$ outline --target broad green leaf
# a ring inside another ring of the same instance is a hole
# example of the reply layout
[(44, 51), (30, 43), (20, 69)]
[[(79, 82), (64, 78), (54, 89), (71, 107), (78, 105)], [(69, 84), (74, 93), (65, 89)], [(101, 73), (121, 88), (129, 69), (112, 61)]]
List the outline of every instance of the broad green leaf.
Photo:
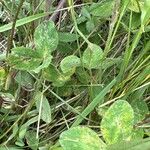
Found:
[(103, 56), (103, 52), (101, 48), (97, 45), (90, 43), (87, 48), (83, 53), (82, 60), (83, 66), (88, 69), (96, 69), (100, 66), (101, 66)]
[(13, 48), (11, 53), (8, 57), (7, 61), (10, 66), (15, 69), (21, 70), (32, 71), (40, 66), (40, 64), (42, 61), (42, 59), (39, 53), (38, 52), (33, 50), (29, 48), (21, 47), (16, 47), (18, 48)]
[(94, 16), (96, 16), (102, 18), (106, 18), (110, 16), (111, 16), (113, 10), (114, 4), (114, 0), (106, 0), (108, 1), (93, 4), (91, 7), (90, 13)]
[(25, 136), (28, 146), (33, 150), (37, 150), (38, 148), (39, 141), (38, 140), (36, 137), (36, 132), (34, 131), (29, 130), (31, 131), (27, 131)]
[(90, 128), (84, 127), (77, 126), (79, 127), (75, 127), (63, 132), (60, 136), (60, 137), (59, 141), (61, 146), (62, 146), (64, 150), (105, 150), (106, 145), (103, 142), (94, 131), (93, 132)]
[(72, 75), (75, 71), (76, 67), (80, 66), (81, 64), (80, 58), (76, 57), (78, 56), (71, 55), (66, 57), (61, 61), (60, 66), (60, 67), (63, 73), (68, 73)]
[(54, 22), (50, 21), (46, 21), (48, 22), (44, 22), (40, 24), (39, 25), (35, 30), (34, 36), (34, 40), (36, 48), (40, 51), (43, 52), (44, 56), (45, 57), (56, 49), (58, 44), (58, 34), (56, 29), (55, 26)]
[(72, 42), (76, 41), (79, 37), (79, 35), (67, 32), (58, 32), (59, 41), (67, 43), (68, 42)]
[[(48, 15), (50, 14), (48, 13), (42, 13), (38, 14), (27, 17), (17, 20), (15, 28), (16, 27), (17, 28), (18, 27), (31, 22), (35, 20), (39, 19)], [(10, 30), (12, 28), (12, 24), (14, 23), (10, 23), (5, 25), (4, 25), (0, 27), (0, 33), (3, 32)]]
[(130, 140), (132, 135), (134, 122), (134, 113), (132, 108), (127, 101), (121, 100), (119, 100), (112, 104), (105, 114), (101, 122), (101, 130), (104, 138), (107, 144), (113, 144), (119, 142), (123, 140), (127, 140), (126, 141)]
[(145, 0), (144, 2), (144, 6), (142, 8), (141, 21), (142, 26), (146, 25), (146, 24), (150, 19), (150, 0)]
[(44, 93), (38, 92), (35, 97), (36, 102), (36, 106), (39, 113), (40, 108), (41, 109), (41, 113), (40, 116), (41, 114), (41, 119), (48, 124), (49, 123), (52, 121), (51, 114), (51, 108), (47, 99), (43, 94)]

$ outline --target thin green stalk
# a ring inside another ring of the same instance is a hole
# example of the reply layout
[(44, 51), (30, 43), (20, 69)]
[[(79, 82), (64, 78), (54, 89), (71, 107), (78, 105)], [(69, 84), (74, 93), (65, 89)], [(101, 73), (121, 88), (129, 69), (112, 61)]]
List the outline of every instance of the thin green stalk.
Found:
[(122, 65), (121, 64), (121, 69), (118, 76), (118, 80), (120, 81), (122, 77), (125, 72), (126, 68), (127, 68), (130, 60), (132, 56), (133, 52), (136, 47), (138, 43), (141, 38), (141, 36), (143, 32), (143, 30), (141, 26), (140, 28), (135, 36), (135, 37), (132, 44), (129, 48), (130, 49), (126, 49), (125, 54)]
[(12, 27), (9, 38), (8, 39), (7, 45), (6, 56), (7, 57), (9, 53), (12, 46), (14, 33), (15, 29), (15, 27), (19, 13), (25, 0), (21, 0), (20, 2), (16, 13), (12, 24)]
[(90, 44), (89, 40), (84, 36), (84, 35), (78, 28), (76, 20), (75, 13), (73, 5), (73, 0), (68, 0), (68, 3), (70, 8), (71, 14), (74, 24), (76, 30), (80, 36), (84, 39), (87, 44)]
[[(111, 48), (111, 46), (113, 42), (118, 29), (122, 18), (126, 10), (126, 6), (124, 6), (124, 7), (121, 11), (120, 16), (119, 14), (119, 19), (117, 15), (115, 18), (115, 19), (112, 24), (110, 29), (106, 44), (104, 51), (104, 59), (106, 57), (109, 52)], [(116, 25), (115, 30), (114, 27), (115, 23)]]

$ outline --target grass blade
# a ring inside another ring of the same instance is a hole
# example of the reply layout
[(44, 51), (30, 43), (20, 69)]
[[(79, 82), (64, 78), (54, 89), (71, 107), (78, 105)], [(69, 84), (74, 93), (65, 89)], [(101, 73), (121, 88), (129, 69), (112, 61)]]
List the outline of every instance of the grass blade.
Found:
[[(102, 101), (104, 97), (110, 90), (116, 82), (116, 77), (115, 79), (111, 81), (111, 83), (104, 88), (93, 100), (84, 110), (81, 114), (81, 115), (77, 117), (76, 121), (73, 123), (72, 127), (78, 126), (89, 113)], [(84, 117), (81, 117), (82, 116)]]
[[(27, 17), (17, 20), (15, 28), (16, 28), (23, 25), (31, 22), (35, 20), (39, 19), (48, 15), (50, 13), (41, 13)], [(0, 27), (0, 33), (3, 32), (10, 30), (12, 28), (12, 24), (14, 23), (10, 22), (12, 23), (9, 23)]]

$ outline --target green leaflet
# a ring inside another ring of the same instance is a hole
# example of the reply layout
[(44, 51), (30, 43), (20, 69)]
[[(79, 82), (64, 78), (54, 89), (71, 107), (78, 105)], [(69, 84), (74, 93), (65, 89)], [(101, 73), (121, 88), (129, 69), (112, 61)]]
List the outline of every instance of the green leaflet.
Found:
[(21, 47), (15, 47), (17, 48), (13, 48), (11, 53), (8, 57), (7, 61), (10, 66), (15, 69), (21, 70), (32, 71), (40, 66), (41, 61), (42, 63), (42, 58), (38, 52), (33, 50), (29, 48)]
[(66, 74), (66, 73), (72, 75), (75, 71), (76, 67), (80, 66), (81, 62), (80, 63), (80, 58), (76, 57), (78, 56), (71, 55), (66, 57), (61, 61), (60, 65), (60, 69), (61, 67), (62, 72)]
[(141, 21), (142, 26), (147, 25), (145, 24), (149, 21), (150, 17), (150, 0), (145, 0), (144, 2), (144, 6), (142, 8)]
[(123, 140), (130, 140), (132, 135), (133, 128), (134, 122), (134, 113), (132, 108), (127, 101), (121, 100), (119, 100), (112, 104), (105, 114), (101, 122), (101, 130), (104, 138), (107, 144), (113, 144), (119, 142)]
[(60, 136), (60, 137), (59, 141), (64, 150), (105, 150), (106, 145), (103, 142), (94, 131), (93, 132), (90, 128), (84, 127), (77, 126), (79, 127), (75, 127), (63, 132)]
[(34, 35), (34, 40), (36, 48), (37, 49), (42, 52), (43, 52), (43, 56), (45, 57), (48, 55), (46, 54), (51, 54), (51, 52), (52, 52), (57, 48), (58, 42), (58, 34), (56, 29), (55, 26), (54, 22), (50, 21), (46, 21), (48, 22), (44, 22), (40, 24), (39, 25), (36, 29)]
[(82, 58), (82, 62), (84, 67), (88, 69), (96, 69), (100, 66), (101, 66), (103, 56), (103, 52), (102, 50), (98, 45), (90, 43), (87, 48), (84, 52)]
[(39, 113), (41, 108), (41, 112), (40, 116), (41, 114), (41, 119), (48, 124), (49, 123), (50, 123), (52, 119), (51, 116), (51, 109), (49, 103), (47, 99), (43, 94), (44, 93), (38, 92), (35, 97), (36, 102), (36, 106)]

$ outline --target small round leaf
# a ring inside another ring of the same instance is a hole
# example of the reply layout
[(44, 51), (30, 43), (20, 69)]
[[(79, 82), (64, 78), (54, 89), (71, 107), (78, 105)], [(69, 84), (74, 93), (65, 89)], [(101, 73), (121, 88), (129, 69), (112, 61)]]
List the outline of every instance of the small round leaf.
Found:
[(103, 56), (103, 52), (102, 50), (98, 45), (90, 43), (85, 51), (84, 51), (82, 59), (83, 64), (85, 68), (90, 69), (97, 69), (101, 64)]
[(107, 144), (113, 144), (119, 142), (123, 140), (130, 140), (130, 139), (132, 136), (133, 131), (134, 117), (134, 113), (132, 108), (128, 102), (123, 100), (119, 100), (112, 104), (105, 114), (102, 120), (101, 125), (101, 130), (104, 138)]

